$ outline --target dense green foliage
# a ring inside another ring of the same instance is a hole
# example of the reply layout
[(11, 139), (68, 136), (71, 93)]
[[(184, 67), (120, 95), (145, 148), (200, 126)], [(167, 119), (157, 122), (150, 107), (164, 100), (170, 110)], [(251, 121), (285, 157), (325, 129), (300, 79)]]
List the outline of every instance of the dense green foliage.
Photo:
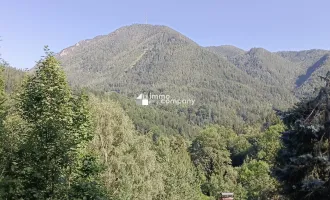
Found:
[(237, 173), (231, 165), (230, 153), (227, 147), (227, 143), (226, 139), (231, 136), (236, 135), (231, 131), (221, 127), (211, 127), (201, 132), (201, 134), (193, 141), (191, 146), (189, 150), (191, 154), (192, 160), (198, 170), (202, 180), (201, 187), (204, 194), (210, 196), (218, 196), (219, 191), (229, 192), (234, 191), (238, 196), (241, 195), (241, 186), (237, 182)]
[(22, 83), (25, 75), (25, 72), (19, 69), (13, 68), (9, 66), (5, 66), (4, 68), (3, 75), (5, 86), (5, 91), (8, 93), (13, 93), (18, 90)]
[(224, 127), (215, 126), (211, 126), (203, 130), (193, 141), (189, 149), (192, 160), (197, 169), (198, 174), (201, 180), (201, 188), (203, 193), (208, 196), (218, 197), (219, 191), (226, 192), (235, 192), (237, 199), (256, 199), (279, 198), (278, 193), (278, 183), (271, 175), (272, 168), (275, 164), (275, 158), (278, 152), (281, 147), (279, 137), (284, 128), (282, 124), (271, 125), (265, 132), (251, 127), (247, 128), (244, 135), (238, 135), (231, 130)]
[(278, 198), (276, 193), (277, 191), (278, 184), (275, 179), (270, 176), (270, 173), (271, 169), (268, 163), (267, 163), (263, 161), (262, 161), (253, 160), (245, 162), (239, 170), (239, 181), (247, 192), (247, 199), (252, 199), (250, 200), (257, 199), (276, 199)]
[(318, 76), (326, 74), (330, 70), (329, 65), (329, 51), (313, 49), (314, 50), (298, 51), (299, 52), (291, 51), (277, 52), (277, 54), (286, 59), (298, 65), (303, 69), (305, 73), (296, 78), (296, 84), (295, 82), (296, 88), (294, 92), (300, 97), (309, 97), (313, 91), (317, 93), (318, 89), (315, 90), (316, 87), (320, 87), (322, 86)]
[[(90, 40), (82, 41), (60, 52), (57, 57), (61, 62), (72, 86), (86, 87), (92, 90), (105, 91), (116, 91), (127, 96), (134, 97), (142, 92), (157, 94), (166, 94), (174, 98), (194, 99), (197, 106), (208, 105), (217, 116), (216, 122), (222, 125), (241, 126), (246, 123), (251, 124), (262, 121), (271, 111), (272, 104), (277, 107), (286, 108), (296, 101), (290, 90), (279, 85), (266, 84), (234, 65), (224, 57), (216, 54), (200, 46), (181, 34), (165, 26), (139, 25), (134, 25), (121, 28), (108, 35), (100, 36)], [(278, 76), (272, 76), (273, 81), (278, 78), (280, 72), (276, 71)], [(288, 64), (280, 61), (278, 65)], [(282, 78), (276, 82), (283, 83)], [(283, 69), (282, 73), (289, 72)], [(229, 113), (224, 116), (220, 113)], [(287, 69), (285, 65), (281, 68)]]
[(284, 147), (280, 152), (278, 159), (279, 160), (277, 170), (276, 170), (278, 178), (283, 183), (283, 193), (291, 199), (330, 199), (329, 182), (329, 168), (330, 164), (329, 155), (329, 142), (330, 126), (329, 128), (330, 114), (329, 94), (330, 88), (329, 82), (330, 75), (330, 71), (325, 78), (326, 82), (326, 86), (321, 88), (317, 97), (309, 100), (304, 101), (298, 104), (292, 109), (287, 112), (283, 113), (283, 119), (289, 128), (283, 135), (282, 142), (283, 140)]
[(327, 55), (329, 51), (313, 50), (306, 52), (281, 52), (273, 53), (261, 48), (252, 48), (248, 52), (232, 46), (208, 47), (202, 47), (183, 35), (168, 27), (136, 24), (123, 27), (107, 35), (99, 36), (89, 40), (80, 41), (75, 45), (63, 50), (56, 56), (61, 62), (72, 86), (77, 87), (84, 87), (94, 90), (107, 92), (115, 91), (126, 96), (135, 97), (142, 92), (156, 94), (166, 94), (174, 98), (194, 99), (197, 107), (205, 105), (217, 116), (212, 120), (219, 124), (232, 127), (236, 130), (240, 129), (246, 124), (261, 123), (271, 112), (272, 106), (282, 109), (287, 109), (298, 101), (297, 96), (302, 97), (314, 90), (319, 84), (315, 77), (329, 68)]
[[(162, 26), (134, 25), (119, 29), (111, 34), (80, 42), (55, 56), (46, 49), (46, 55), (29, 74), (15, 69), (1, 60), (0, 81), (0, 199), (94, 199), (189, 200), (217, 200), (222, 192), (235, 192), (235, 200), (298, 199), (329, 199), (329, 150), (330, 114), (328, 98), (330, 80), (324, 88), (316, 78), (329, 68), (329, 52), (321, 50), (271, 53), (261, 47), (245, 51), (232, 46), (202, 47), (172, 29)], [(133, 99), (142, 92), (156, 94), (168, 94), (175, 98), (193, 98), (197, 102), (193, 105), (170, 105), (152, 104), (148, 106), (137, 106)], [(276, 116), (271, 107), (286, 109), (296, 102), (298, 97), (316, 95), (309, 93), (320, 86), (321, 91), (316, 99), (299, 102), (296, 107), (282, 114), (283, 121)]]
[[(155, 136), (164, 135), (180, 135), (186, 138), (191, 138), (195, 136), (198, 132), (201, 127), (196, 124), (192, 122), (195, 120), (189, 120), (184, 112), (183, 108), (174, 106), (156, 107), (158, 106), (143, 107), (139, 106), (133, 101), (127, 98), (116, 93), (112, 93), (108, 96), (113, 100), (119, 102), (121, 106), (126, 112), (130, 119), (132, 119), (135, 129), (141, 133), (146, 134), (152, 132)], [(101, 94), (98, 98), (102, 98)], [(192, 112), (193, 112), (193, 108), (190, 108)]]
[[(277, 183), (270, 176), (270, 169), (273, 164), (274, 155), (279, 147), (278, 135), (282, 126), (272, 115), (264, 118), (269, 124), (262, 129), (260, 125), (242, 127), (239, 134), (233, 130), (230, 123), (226, 126), (217, 126), (219, 115), (206, 106), (194, 106), (188, 107), (155, 105), (148, 107), (140, 107), (123, 95), (94, 92), (88, 92), (88, 97), (77, 87), (73, 92), (66, 81), (65, 76), (53, 54), (47, 52), (46, 57), (40, 61), (34, 73), (28, 75), (22, 86), (6, 92), (4, 78), (0, 79), (1, 110), (0, 171), (0, 196), (4, 199), (141, 199), (192, 199), (201, 200), (218, 198), (220, 192), (235, 192), (236, 199), (254, 199), (258, 196), (276, 196)], [(249, 179), (266, 182), (262, 185), (250, 184)], [(18, 84), (21, 79), (17, 78)]]
[[(85, 152), (84, 148), (93, 137), (91, 130), (90, 119), (85, 96), (81, 95), (77, 97), (73, 96), (68, 85), (64, 74), (53, 55), (47, 52), (47, 57), (38, 64), (38, 68), (35, 74), (27, 78), (22, 90), (17, 99), (16, 110), (8, 114), (4, 120), (5, 124), (3, 131), (1, 133), (2, 142), (9, 142), (13, 146), (3, 143), (1, 146), (2, 170), (2, 176), (0, 182), (1, 193), (0, 194), (2, 199), (76, 199), (91, 198), (95, 199), (103, 196), (101, 189), (94, 181), (98, 173), (97, 166), (97, 161), (92, 154)], [(89, 163), (85, 163), (88, 159)]]

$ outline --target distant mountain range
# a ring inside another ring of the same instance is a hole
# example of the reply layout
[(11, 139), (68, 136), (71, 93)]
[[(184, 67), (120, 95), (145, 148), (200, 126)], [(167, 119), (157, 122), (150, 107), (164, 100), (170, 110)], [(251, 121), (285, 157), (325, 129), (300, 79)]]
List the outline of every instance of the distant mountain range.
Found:
[(284, 51), (272, 53), (262, 48), (253, 48), (249, 51), (245, 51), (236, 47), (225, 45), (227, 46), (210, 47), (206, 47), (211, 51), (225, 57), (233, 64), (243, 70), (244, 70), (250, 75), (257, 78), (267, 84), (279, 85), (293, 90), (297, 97), (304, 97), (308, 95), (322, 84), (318, 76), (324, 75), (330, 69), (329, 60), (330, 51), (313, 49), (315, 50), (297, 51)]
[(246, 51), (233, 46), (224, 46), (202, 47), (187, 37), (166, 26), (137, 24), (120, 28), (110, 34), (96, 37), (92, 39), (81, 41), (74, 45), (63, 50), (56, 55), (62, 64), (70, 82), (73, 86), (82, 87), (105, 92), (114, 91), (130, 96), (138, 95), (142, 92), (149, 92), (170, 95), (177, 98), (195, 98), (197, 106), (206, 104), (223, 114), (222, 120), (251, 121), (262, 120), (272, 106), (283, 109), (293, 105), (300, 97), (304, 97), (322, 84), (318, 76), (323, 75), (330, 69), (330, 51), (321, 50), (270, 52), (261, 48), (256, 48)]

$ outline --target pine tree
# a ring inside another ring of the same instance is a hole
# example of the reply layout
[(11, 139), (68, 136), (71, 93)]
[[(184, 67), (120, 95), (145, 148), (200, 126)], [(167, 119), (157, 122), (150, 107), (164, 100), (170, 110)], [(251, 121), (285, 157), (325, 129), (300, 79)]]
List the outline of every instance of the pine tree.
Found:
[(313, 99), (304, 101), (296, 105), (296, 107), (285, 113), (283, 113), (283, 119), (288, 128), (286, 132), (283, 133), (282, 139), (284, 147), (280, 152), (278, 159), (278, 167), (276, 171), (277, 176), (283, 185), (283, 193), (291, 199), (330, 199), (330, 181), (329, 177), (330, 169), (329, 149), (330, 133), (329, 125), (330, 121), (330, 104), (329, 100), (330, 84), (330, 72), (328, 72), (326, 77), (321, 78), (326, 81), (326, 86), (321, 88), (317, 97)]

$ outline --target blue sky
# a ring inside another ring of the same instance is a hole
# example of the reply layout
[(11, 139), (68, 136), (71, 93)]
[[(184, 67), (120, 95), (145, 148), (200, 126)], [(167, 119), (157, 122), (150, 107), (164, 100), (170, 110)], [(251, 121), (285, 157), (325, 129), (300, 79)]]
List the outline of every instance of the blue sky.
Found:
[(31, 0), (27, 1), (17, 0), (0, 0), (0, 35), (2, 39), (0, 51), (2, 57), (14, 67), (23, 68), (31, 68), (43, 54), (43, 46), (48, 44), (52, 51), (57, 52), (82, 40), (109, 33), (122, 26), (137, 23), (145, 23), (147, 15), (148, 23), (166, 25), (178, 31), (192, 39), (202, 46), (231, 44), (246, 50), (255, 47), (262, 47), (272, 51), (284, 50), (319, 49), (330, 49), (330, 14), (329, 10), (330, 0), (205, 0), (201, 1), (189, 0), (119, 0), (115, 1), (109, 0), (102, 1), (98, 0), (89, 1), (79, 0), (61, 0), (51, 1)]

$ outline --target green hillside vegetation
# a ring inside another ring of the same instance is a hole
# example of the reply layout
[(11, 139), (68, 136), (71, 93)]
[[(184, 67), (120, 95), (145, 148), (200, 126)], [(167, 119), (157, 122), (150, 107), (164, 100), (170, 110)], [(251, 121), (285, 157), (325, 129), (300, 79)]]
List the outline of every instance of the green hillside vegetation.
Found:
[(249, 51), (244, 51), (236, 47), (225, 45), (226, 46), (212, 47), (207, 47), (208, 50), (224, 57), (233, 64), (239, 68), (245, 71), (250, 75), (260, 80), (265, 84), (272, 85), (282, 91), (281, 95), (287, 96), (294, 93), (294, 97), (291, 97), (293, 103), (298, 99), (309, 97), (310, 93), (317, 92), (321, 85), (321, 84), (318, 78), (321, 75), (326, 73), (329, 69), (329, 55), (330, 51), (316, 49), (303, 51), (282, 51), (273, 53), (261, 48), (254, 48)]
[(226, 46), (211, 47), (207, 47), (208, 50), (226, 58), (229, 61), (237, 67), (245, 71), (250, 75), (260, 80), (267, 85), (271, 85), (277, 88), (282, 88), (282, 95), (286, 96), (292, 94), (292, 90), (295, 97), (292, 97), (292, 102), (294, 102), (298, 99), (309, 97), (310, 93), (317, 92), (321, 85), (321, 84), (318, 78), (321, 75), (326, 73), (329, 69), (329, 55), (330, 51), (316, 49), (303, 51), (282, 51), (273, 53), (261, 48), (254, 48), (248, 51), (245, 51), (236, 47), (225, 45)]
[(120, 28), (109, 34), (82, 41), (61, 51), (56, 56), (63, 66), (72, 87), (84, 87), (94, 91), (105, 92), (115, 91), (126, 96), (133, 98), (142, 92), (157, 94), (167, 94), (174, 98), (194, 99), (197, 107), (207, 105), (211, 111), (217, 115), (217, 119), (212, 119), (220, 125), (224, 125), (240, 129), (246, 124), (262, 123), (271, 112), (272, 107), (283, 109), (288, 108), (320, 86), (317, 77), (328, 69), (327, 56), (328, 51), (322, 50), (315, 50), (296, 52), (279, 52), (273, 53), (261, 48), (253, 48), (247, 51), (228, 45), (217, 47), (202, 47), (183, 35), (168, 27), (164, 26), (137, 24)]
[(165, 108), (153, 106), (155, 107), (143, 107), (136, 105), (135, 101), (124, 96), (120, 95), (116, 93), (111, 93), (109, 94), (98, 94), (98, 98), (102, 98), (105, 96), (115, 101), (120, 103), (120, 105), (133, 122), (135, 129), (141, 133), (146, 134), (152, 131), (156, 136), (165, 134), (172, 135), (180, 135), (186, 138), (191, 138), (195, 136), (199, 131), (200, 127), (188, 120), (185, 114), (181, 112), (174, 107), (172, 109), (168, 107)]
[[(130, 97), (136, 96), (142, 92), (150, 92), (154, 94), (167, 94), (174, 98), (195, 99), (197, 106), (208, 104), (218, 116), (221, 125), (229, 124), (236, 127), (262, 121), (271, 111), (272, 106), (283, 109), (287, 108), (298, 100), (291, 93), (291, 87), (283, 87), (281, 83), (292, 83), (296, 80), (289, 75), (297, 75), (297, 66), (277, 55), (262, 53), (258, 50), (248, 52), (249, 56), (240, 58), (236, 62), (250, 62), (249, 66), (250, 71), (242, 70), (243, 66), (239, 69), (225, 57), (200, 46), (188, 38), (170, 28), (164, 26), (142, 25), (137, 24), (130, 26), (123, 27), (107, 35), (97, 37), (93, 39), (82, 41), (71, 47), (62, 50), (57, 57), (63, 66), (72, 87), (85, 87), (91, 90), (108, 92), (115, 91)], [(269, 58), (271, 58), (269, 66), (265, 67), (261, 75), (256, 72), (264, 65)], [(228, 113), (229, 115), (224, 115), (220, 113)], [(283, 73), (283, 78), (278, 80)], [(290, 67), (285, 66), (290, 63)], [(249, 54), (257, 54), (255, 56)]]
[[(262, 200), (329, 199), (329, 107), (328, 96), (330, 83), (329, 60), (329, 51), (317, 50), (294, 52), (270, 52), (261, 48), (253, 48), (247, 51), (232, 46), (202, 47), (183, 35), (165, 26), (136, 25), (121, 28), (109, 34), (82, 41), (56, 54), (45, 48), (46, 55), (30, 73), (14, 69), (0, 58), (0, 199), (60, 200), (64, 199), (115, 200), (137, 199), (146, 200), (218, 200), (221, 192), (235, 192), (235, 200)], [(195, 98), (196, 105), (174, 105), (152, 104), (148, 106), (138, 106), (133, 99), (139, 94), (149, 92), (156, 94), (167, 94), (177, 98)]]
[(6, 62), (2, 59), (1, 58), (1, 53), (0, 55), (0, 64), (1, 68), (3, 71), (4, 85), (5, 83), (4, 88), (6, 92), (10, 93), (16, 90), (21, 84), (23, 80), (25, 73), (23, 70), (14, 68), (12, 67)]
[(13, 92), (18, 89), (21, 85), (24, 78), (26, 72), (22, 71), (23, 70), (17, 69), (9, 66), (5, 66), (7, 67), (4, 67), (3, 76), (4, 74), (5, 87), (5, 91), (7, 91), (9, 93)]
[(330, 70), (329, 59), (330, 51), (318, 50), (309, 50), (311, 51), (291, 52), (279, 52), (279, 56), (280, 55), (300, 65), (305, 71), (305, 73), (299, 76), (296, 81), (296, 87), (295, 94), (301, 98), (305, 98), (311, 95), (309, 94), (313, 92), (315, 96), (322, 85), (318, 77), (325, 74)]
[(289, 90), (293, 89), (293, 85), (295, 81), (296, 76), (302, 72), (298, 65), (286, 60), (283, 58), (264, 49), (260, 48), (254, 48), (243, 54), (239, 54), (233, 57), (228, 58), (233, 64), (242, 70), (246, 71), (249, 75), (260, 80), (267, 85), (273, 85), (278, 87), (282, 86)]
[[(254, 199), (258, 196), (277, 197), (278, 183), (271, 176), (271, 168), (274, 164), (274, 158), (280, 147), (279, 133), (283, 131), (283, 126), (279, 120), (274, 120), (262, 131), (259, 126), (244, 127), (244, 134), (238, 134), (232, 129), (217, 125), (210, 121), (206, 124), (194, 124), (193, 113), (202, 113), (202, 107), (191, 113), (191, 121), (175, 107), (171, 108), (153, 107), (138, 107), (124, 95), (95, 92), (86, 94), (77, 89), (71, 91), (64, 74), (53, 54), (46, 51), (47, 55), (38, 65), (35, 73), (28, 75), (22, 86), (17, 88), (18, 95), (9, 95), (5, 90), (3, 75), (0, 83), (2, 100), (1, 109), (0, 171), (0, 195), (2, 199), (165, 199), (217, 199), (220, 192), (231, 191), (237, 194), (236, 199)], [(247, 180), (255, 180), (256, 184), (252, 184)]]
[(277, 159), (277, 164), (275, 172), (278, 179), (282, 183), (281, 193), (290, 199), (330, 199), (329, 186), (329, 166), (330, 154), (329, 150), (330, 130), (329, 124), (330, 116), (329, 94), (330, 84), (330, 70), (323, 79), (326, 83), (324, 87), (323, 85), (315, 98), (311, 98), (301, 102), (287, 112), (282, 113), (283, 120), (288, 129), (282, 136), (283, 146), (279, 152)]

